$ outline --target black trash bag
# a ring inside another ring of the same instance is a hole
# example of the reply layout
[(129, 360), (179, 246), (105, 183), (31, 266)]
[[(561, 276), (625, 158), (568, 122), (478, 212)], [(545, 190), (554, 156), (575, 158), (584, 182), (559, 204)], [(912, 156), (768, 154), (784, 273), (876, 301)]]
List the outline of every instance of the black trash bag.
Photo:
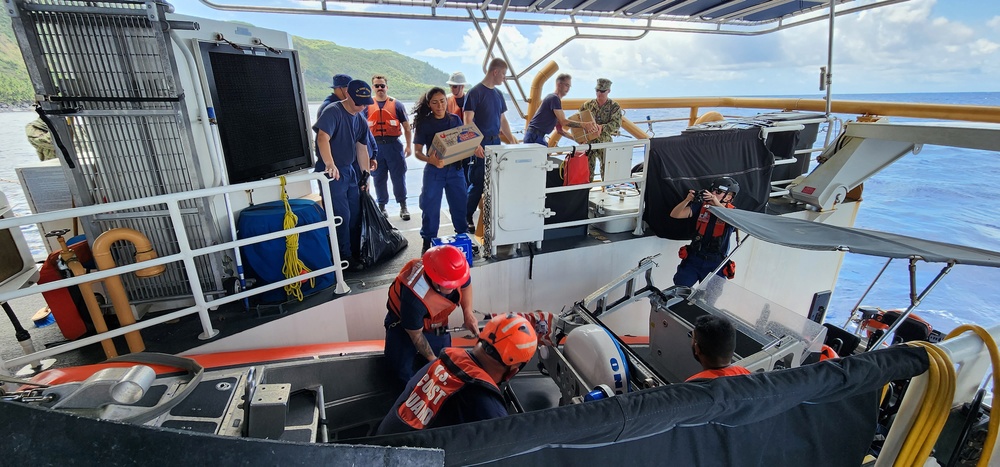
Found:
[(372, 196), (363, 190), (360, 196), (360, 251), (358, 255), (358, 259), (363, 267), (368, 268), (389, 259), (407, 246), (408, 242), (396, 228), (392, 226), (382, 213)]

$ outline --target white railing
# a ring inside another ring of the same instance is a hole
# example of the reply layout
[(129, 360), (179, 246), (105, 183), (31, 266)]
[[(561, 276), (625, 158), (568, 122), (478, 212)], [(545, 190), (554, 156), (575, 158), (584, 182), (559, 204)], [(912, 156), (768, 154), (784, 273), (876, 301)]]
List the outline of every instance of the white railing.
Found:
[[(341, 295), (350, 291), (344, 279), (342, 269), (346, 266), (340, 257), (336, 229), (343, 219), (334, 216), (328, 183), (324, 173), (309, 173), (285, 177), (287, 184), (318, 181), (324, 202), (326, 220), (266, 234), (196, 249), (191, 248), (182, 217), (180, 202), (191, 199), (216, 197), (228, 193), (279, 186), (279, 178), (138, 199), (9, 218), (0, 220), (0, 231), (32, 224), (112, 212), (166, 203), (180, 252), (170, 255), (43, 284), (37, 284), (10, 291), (0, 291), (0, 302), (67, 287), (101, 280), (112, 276), (133, 272), (152, 266), (182, 261), (192, 290), (195, 305), (126, 326), (2, 362), (2, 368), (15, 368), (108, 339), (198, 313), (203, 331), (199, 338), (210, 339), (219, 333), (212, 327), (209, 316), (209, 309), (332, 272), (336, 273), (337, 283), (335, 292)], [(334, 265), (288, 279), (207, 301), (193, 259), (198, 256), (229, 250), (320, 228), (328, 228)]]

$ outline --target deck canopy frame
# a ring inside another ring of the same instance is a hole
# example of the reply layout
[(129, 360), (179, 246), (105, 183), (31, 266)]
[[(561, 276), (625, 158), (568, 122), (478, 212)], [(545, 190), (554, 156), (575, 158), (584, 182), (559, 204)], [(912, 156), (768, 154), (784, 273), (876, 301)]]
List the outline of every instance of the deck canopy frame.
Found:
[[(910, 291), (910, 303), (900, 316), (870, 347), (876, 348), (899, 327), (928, 294), (951, 270), (957, 263), (987, 267), (1000, 268), (1000, 252), (864, 229), (843, 227), (798, 219), (740, 210), (711, 207), (709, 212), (748, 235), (766, 242), (794, 248), (818, 251), (847, 252), (891, 259), (908, 259)], [(941, 270), (918, 295), (916, 281), (916, 266), (918, 261), (944, 264)]]
[[(205, 5), (216, 10), (268, 13), (325, 15), (344, 17), (470, 22), (475, 28), (486, 48), (482, 68), (485, 73), (489, 61), (496, 57), (503, 58), (510, 66), (506, 87), (510, 95), (515, 95), (515, 87), (523, 102), (529, 102), (529, 96), (519, 80), (531, 72), (561, 48), (578, 39), (633, 41), (643, 38), (650, 32), (672, 32), (751, 36), (766, 34), (819, 21), (828, 21), (832, 32), (833, 17), (901, 3), (907, 0), (486, 0), (299, 0), (291, 6), (273, 6), (209, 0), (199, 0)], [(515, 69), (500, 39), (500, 32), (503, 25), (569, 28), (572, 32), (535, 61), (519, 71)], [(829, 61), (822, 78), (829, 96), (833, 64)], [(527, 115), (515, 98), (513, 104), (521, 116)]]

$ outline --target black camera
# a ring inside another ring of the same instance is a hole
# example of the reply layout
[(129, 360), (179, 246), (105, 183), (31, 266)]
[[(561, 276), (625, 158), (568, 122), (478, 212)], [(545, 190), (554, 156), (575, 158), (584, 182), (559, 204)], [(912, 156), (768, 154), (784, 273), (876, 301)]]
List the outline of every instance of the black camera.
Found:
[(698, 201), (704, 200), (705, 196), (709, 193), (709, 190), (705, 189), (700, 189), (696, 194), (696, 200), (700, 200)]

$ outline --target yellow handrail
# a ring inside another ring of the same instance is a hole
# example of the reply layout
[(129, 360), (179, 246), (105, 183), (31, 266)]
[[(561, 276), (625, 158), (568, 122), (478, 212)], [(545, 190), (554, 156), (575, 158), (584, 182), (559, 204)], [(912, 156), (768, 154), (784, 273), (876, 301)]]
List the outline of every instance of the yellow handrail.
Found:
[[(831, 105), (831, 111), (837, 113), (863, 115), (874, 115), (992, 123), (1000, 123), (1000, 106), (953, 105), (941, 104), (883, 102), (843, 100), (834, 100)], [(825, 112), (826, 101), (821, 99), (777, 98), (698, 97), (692, 98), (623, 98), (614, 100), (624, 109), (695, 108), (695, 114), (698, 108), (732, 108), (794, 110)], [(574, 98), (562, 100), (563, 108), (579, 108), (587, 99)]]

